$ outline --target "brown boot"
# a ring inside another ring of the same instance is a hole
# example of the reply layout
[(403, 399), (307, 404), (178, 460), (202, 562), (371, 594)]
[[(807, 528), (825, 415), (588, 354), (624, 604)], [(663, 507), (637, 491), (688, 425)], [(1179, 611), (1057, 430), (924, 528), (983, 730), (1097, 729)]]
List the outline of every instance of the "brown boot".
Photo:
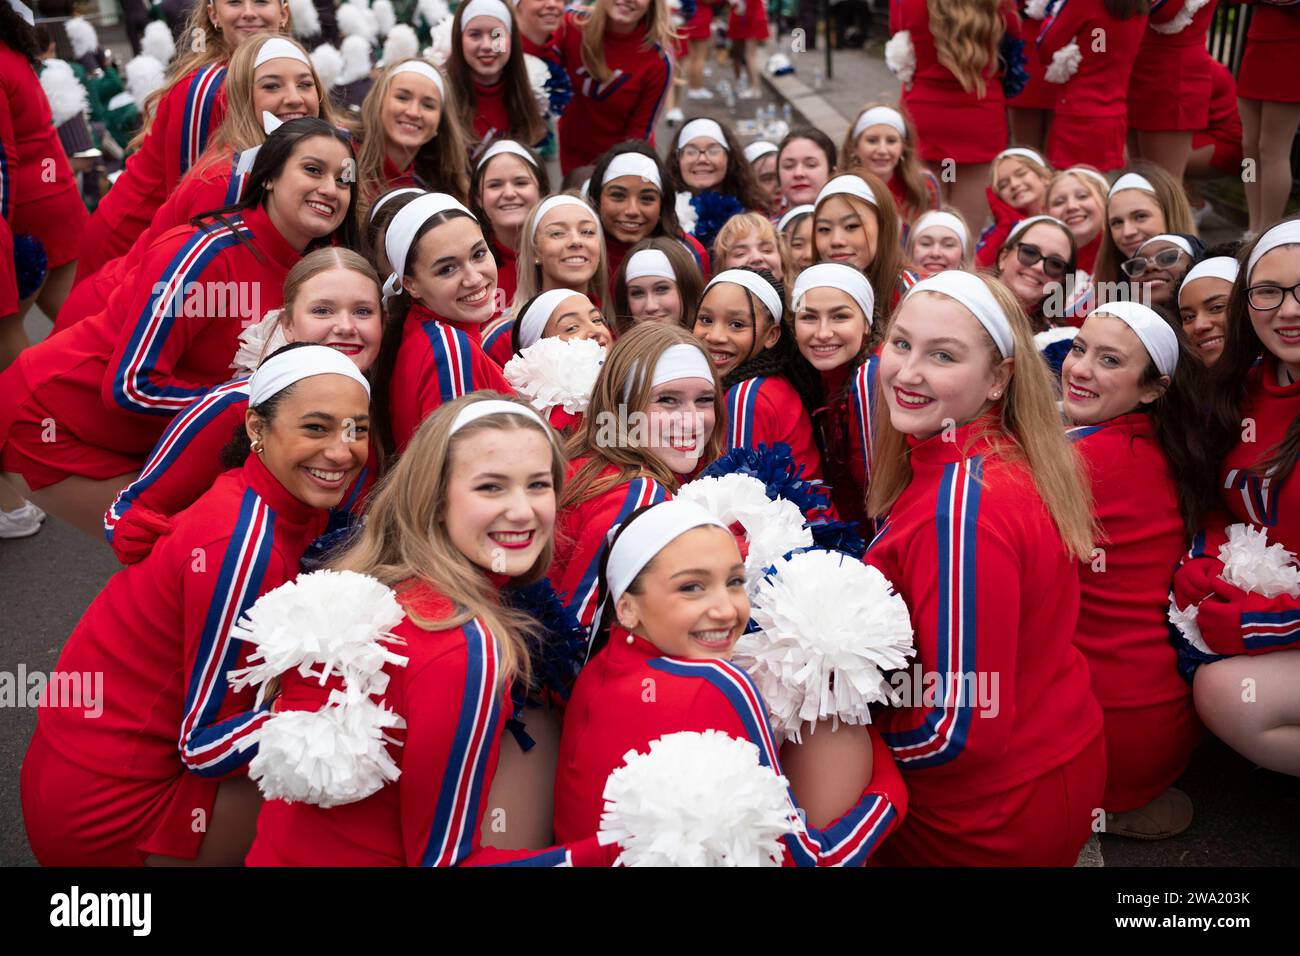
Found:
[(1143, 840), (1162, 840), (1178, 835), (1189, 827), (1193, 818), (1193, 807), (1190, 798), (1182, 791), (1171, 787), (1144, 807), (1117, 814), (1107, 814), (1105, 832), (1114, 835)]

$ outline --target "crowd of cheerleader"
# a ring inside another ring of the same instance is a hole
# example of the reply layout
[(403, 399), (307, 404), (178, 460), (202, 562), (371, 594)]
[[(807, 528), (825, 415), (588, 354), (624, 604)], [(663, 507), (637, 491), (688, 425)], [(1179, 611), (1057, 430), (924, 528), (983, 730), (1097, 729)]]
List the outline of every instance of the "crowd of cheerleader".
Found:
[[(45, 698), (20, 776), (27, 839), (42, 864), (479, 865), (739, 864), (1072, 865), (1096, 832), (1159, 840), (1191, 825), (1191, 800), (1174, 786), (1207, 730), (1260, 767), (1300, 776), (1300, 528), (1290, 502), (1300, 438), (1300, 223), (1273, 213), (1244, 239), (1206, 249), (1168, 158), (1085, 162), (1081, 144), (1006, 147), (1006, 110), (995, 152), (969, 156), (992, 214), (972, 218), (926, 148), (922, 117), (957, 109), (965, 84), (927, 101), (920, 65), (900, 102), (864, 105), (839, 148), (813, 127), (744, 147), (728, 123), (702, 117), (680, 124), (662, 152), (652, 137), (673, 72), (672, 29), (663, 0), (604, 0), (533, 30), (530, 1), (467, 0), (451, 20), (449, 56), (385, 61), (355, 114), (333, 98), (279, 2), (200, 3), (191, 21), (209, 40), (171, 66), (124, 172), (88, 218), (44, 107), (32, 32), (17, 9), (2, 5), (4, 265), (18, 240), (43, 246), (41, 277), (0, 275), (7, 366), (0, 374), (0, 463), (6, 520), (37, 530), (46, 511), (110, 546), (121, 564), (65, 642), (56, 672), (105, 675), (102, 713)], [(526, 49), (569, 77), (571, 98), (554, 128), (564, 183), (553, 184), (542, 155), (549, 133), (522, 59)], [(908, 2), (897, 11), (919, 63), (961, 28), (928, 29)], [(51, 335), (27, 346), (21, 320), (33, 301), (55, 322)], [(49, 157), (60, 172), (48, 184), (34, 167)]]

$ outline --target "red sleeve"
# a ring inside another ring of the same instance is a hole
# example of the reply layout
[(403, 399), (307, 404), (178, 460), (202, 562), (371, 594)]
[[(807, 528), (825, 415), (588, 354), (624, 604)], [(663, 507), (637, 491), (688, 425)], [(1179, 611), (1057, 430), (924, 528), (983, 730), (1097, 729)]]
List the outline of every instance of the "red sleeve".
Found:
[(164, 112), (162, 103), (149, 135), (161, 139), (163, 159), (161, 174), (165, 194), (172, 192), (187, 172), (198, 163), (206, 148), (209, 137), (220, 125), (228, 108), (224, 87), (226, 68), (223, 64), (212, 64), (197, 70), (174, 86), (164, 99), (168, 109)]
[(976, 264), (982, 268), (991, 268), (995, 265), (998, 252), (1017, 223), (1024, 218), (1024, 214), (1000, 199), (991, 187), (986, 187), (986, 197), (995, 221), (980, 235), (977, 243)]
[(222, 208), (238, 200), (238, 195), (230, 196), (231, 177), (225, 174), (229, 169), (229, 164), (223, 161), (220, 169), (202, 169), (185, 176), (155, 214), (151, 225), (144, 235), (147, 241), (177, 226), (190, 224), (192, 218), (199, 214)]
[(1054, 54), (1075, 39), (1079, 31), (1088, 20), (1089, 8), (1082, 0), (1058, 0), (1045, 20), (1037, 36), (1037, 50), (1040, 61), (1045, 65), (1050, 65)]
[(19, 160), (16, 135), (12, 118), (13, 106), (10, 101), (8, 88), (4, 82), (0, 82), (0, 218), (9, 219), (16, 200), (14, 188), (15, 176)]
[(647, 53), (647, 57), (653, 57), (641, 78), (641, 89), (634, 108), (627, 119), (627, 138), (644, 140), (653, 147), (656, 126), (664, 105), (672, 76), (671, 66), (666, 53), (657, 48)]

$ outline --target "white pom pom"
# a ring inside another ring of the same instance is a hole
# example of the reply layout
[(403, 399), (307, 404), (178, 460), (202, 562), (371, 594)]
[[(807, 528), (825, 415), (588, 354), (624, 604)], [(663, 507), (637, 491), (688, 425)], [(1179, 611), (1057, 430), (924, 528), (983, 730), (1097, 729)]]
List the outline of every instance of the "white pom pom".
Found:
[(171, 33), (166, 24), (160, 21), (151, 21), (146, 27), (140, 42), (141, 54), (151, 56), (165, 67), (175, 55), (175, 43)]
[(786, 779), (760, 763), (757, 746), (711, 729), (702, 733), (678, 732), (650, 742), (648, 755), (630, 751), (624, 755), (625, 764), (609, 774), (603, 793), (605, 803), (598, 838), (601, 845), (619, 844), (622, 851), (615, 865), (636, 866), (780, 866), (785, 851), (780, 838), (794, 829)]
[(314, 68), (323, 86), (327, 92), (337, 86), (339, 78), (343, 72), (344, 64), (342, 56), (338, 49), (329, 44), (321, 44), (311, 52), (310, 57)]
[(1050, 0), (1026, 0), (1024, 12), (1027, 17), (1037, 20), (1041, 20), (1045, 18), (1047, 8), (1049, 4)]
[(559, 405), (569, 414), (580, 414), (585, 412), (607, 351), (594, 339), (561, 341), (557, 336), (541, 339), (509, 360), (503, 371), (510, 385), (537, 410), (545, 414)]
[(1172, 20), (1166, 23), (1149, 23), (1150, 28), (1158, 33), (1169, 35), (1180, 33), (1189, 26), (1197, 13), (1207, 4), (1210, 0), (1187, 0), (1186, 4)]
[(452, 29), (454, 21), (449, 15), (436, 23), (431, 29), (431, 39), (430, 46), (426, 53), (427, 57), (440, 67), (445, 65), (450, 56), (452, 41)]
[(165, 65), (152, 56), (141, 54), (128, 62), (126, 66), (126, 86), (139, 108), (143, 109), (149, 96), (163, 85), (165, 78)]
[(57, 59), (44, 60), (39, 79), (50, 106), (55, 128), (85, 112), (88, 106), (88, 94), (67, 62)]
[(1295, 556), (1279, 543), (1267, 544), (1267, 529), (1257, 529), (1248, 524), (1235, 524), (1227, 528), (1228, 541), (1219, 548), (1219, 558), (1224, 564), (1222, 579), (1245, 591), (1271, 598), (1286, 593), (1293, 597), (1300, 596), (1300, 568), (1296, 567)]
[(693, 235), (698, 220), (698, 216), (695, 208), (691, 203), (692, 196), (688, 191), (676, 192), (675, 205), (675, 210), (680, 227), (685, 232)]
[(530, 54), (525, 54), (524, 58), (530, 87), (538, 106), (539, 112), (544, 116), (549, 112), (550, 104), (549, 93), (545, 86), (550, 77), (550, 72), (545, 63), (539, 58)]
[[(419, 55), (419, 41), (414, 29), (407, 25), (401, 24), (394, 26), (388, 34), (383, 47), (383, 60), (385, 67)], [(379, 3), (387, 0), (378, 0)]]
[(750, 613), (762, 631), (742, 636), (734, 649), (733, 662), (749, 671), (766, 700), (776, 732), (798, 742), (804, 723), (830, 718), (833, 724), (869, 724), (868, 705), (887, 699), (889, 686), (883, 673), (905, 666), (907, 657), (914, 654), (913, 633), (907, 605), (878, 570), (840, 553), (819, 550), (800, 553), (777, 565), (775, 573), (760, 584)]
[(371, 44), (366, 38), (356, 35), (344, 37), (341, 43), (341, 56), (343, 63), (343, 68), (338, 77), (338, 85), (346, 85), (361, 79), (369, 74), (372, 66), (371, 55)]
[(1050, 329), (1034, 334), (1033, 339), (1036, 349), (1040, 351), (1051, 345), (1059, 342), (1072, 340), (1078, 332), (1078, 328), (1073, 326), (1064, 326)]
[(237, 374), (247, 375), (255, 371), (265, 358), (288, 343), (280, 321), (282, 309), (275, 309), (267, 312), (262, 320), (242, 330), (239, 334), (239, 343), (232, 364)]
[(1077, 71), (1082, 60), (1082, 53), (1075, 38), (1054, 53), (1050, 64), (1045, 71), (1045, 79), (1049, 82), (1060, 84), (1068, 81)]
[(308, 38), (320, 35), (322, 31), (319, 14), (312, 0), (289, 0), (291, 20), (294, 35), (300, 38)]
[(425, 24), (431, 28), (451, 17), (451, 10), (446, 0), (418, 0), (417, 9)]
[(1205, 654), (1214, 654), (1202, 637), (1197, 620), (1199, 612), (1199, 606), (1194, 604), (1181, 611), (1171, 599), (1168, 611), (1168, 620), (1175, 626), (1182, 636), (1192, 647)]
[(792, 65), (789, 57), (782, 53), (775, 53), (768, 57), (766, 65), (766, 69), (769, 74), (773, 76), (781, 75), (782, 71), (789, 70)]
[(359, 4), (348, 2), (339, 6), (336, 11), (337, 25), (342, 36), (347, 37), (359, 36), (363, 38), (372, 44), (378, 39), (378, 26), (376, 18), (372, 12)]
[(65, 22), (65, 29), (75, 57), (79, 59), (89, 53), (96, 51), (100, 46), (95, 28), (84, 18), (76, 15)]
[[(375, 0), (371, 8), (377, 23), (380, 36), (387, 37), (397, 24), (396, 14), (391, 0)], [(418, 50), (418, 40), (416, 49)]]
[(887, 66), (905, 87), (910, 87), (916, 66), (916, 60), (914, 48), (909, 31), (899, 31), (886, 43), (884, 53)]

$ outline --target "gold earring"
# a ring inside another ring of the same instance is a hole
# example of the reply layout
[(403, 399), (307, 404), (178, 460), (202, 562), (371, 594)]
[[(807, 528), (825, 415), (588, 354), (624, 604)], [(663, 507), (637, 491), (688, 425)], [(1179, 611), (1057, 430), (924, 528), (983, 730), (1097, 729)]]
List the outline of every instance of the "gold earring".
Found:
[(261, 437), (256, 437), (250, 443), (250, 448), (252, 452), (260, 457), (264, 454), (264, 445)]

